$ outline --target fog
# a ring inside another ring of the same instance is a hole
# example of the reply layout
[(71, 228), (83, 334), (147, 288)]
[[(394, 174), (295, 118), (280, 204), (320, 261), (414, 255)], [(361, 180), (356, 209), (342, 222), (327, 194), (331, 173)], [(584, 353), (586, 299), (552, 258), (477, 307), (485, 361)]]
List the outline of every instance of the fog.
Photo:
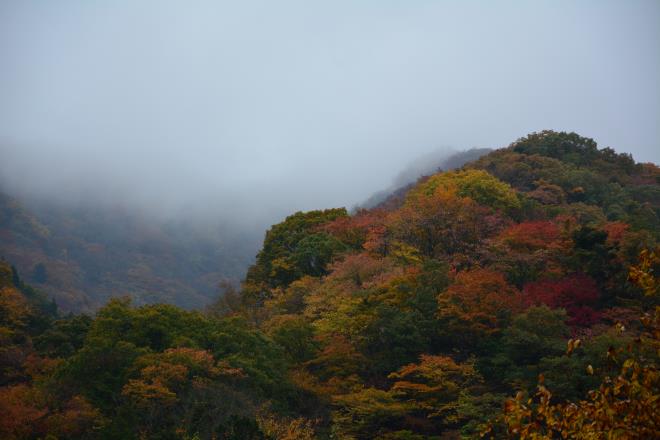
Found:
[(637, 160), (660, 162), (660, 1), (561, 1), (509, 2), (433, 1), (229, 2), (207, 1), (56, 1), (3, 0), (0, 6), (0, 186), (10, 192), (70, 202), (89, 201), (130, 205), (162, 216), (211, 215), (248, 226), (268, 224), (293, 211), (359, 204), (375, 192), (391, 186), (398, 175), (419, 157), (438, 157), (437, 151), (504, 146), (527, 133), (544, 129), (575, 131), (617, 151), (631, 152)]

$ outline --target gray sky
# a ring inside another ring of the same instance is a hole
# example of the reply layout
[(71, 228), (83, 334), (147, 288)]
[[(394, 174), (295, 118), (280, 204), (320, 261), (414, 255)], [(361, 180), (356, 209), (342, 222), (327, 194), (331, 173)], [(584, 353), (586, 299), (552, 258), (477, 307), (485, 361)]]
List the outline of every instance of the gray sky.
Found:
[(660, 1), (328, 1), (65, 1), (3, 0), (0, 6), (0, 166), (5, 185), (71, 197), (117, 198), (174, 210), (213, 207), (257, 218), (267, 212), (285, 213), (300, 209), (353, 205), (388, 185), (407, 163), (438, 148), (501, 147), (532, 131), (547, 129), (574, 131), (620, 151), (631, 152), (637, 160), (660, 162)]

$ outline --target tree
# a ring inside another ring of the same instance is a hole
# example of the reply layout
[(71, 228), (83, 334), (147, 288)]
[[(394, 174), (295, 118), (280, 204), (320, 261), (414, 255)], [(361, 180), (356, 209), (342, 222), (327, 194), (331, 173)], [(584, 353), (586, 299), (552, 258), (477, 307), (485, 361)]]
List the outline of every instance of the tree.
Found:
[(465, 409), (476, 401), (471, 393), (481, 380), (471, 363), (461, 364), (446, 356), (422, 355), (417, 363), (408, 364), (388, 376), (393, 382), (389, 389), (363, 388), (348, 394), (337, 396), (333, 399), (335, 410), (333, 414), (333, 432), (341, 438), (428, 438), (423, 436), (437, 435), (454, 428), (465, 421)]
[(438, 424), (433, 429), (440, 432), (445, 427), (453, 425), (460, 421), (461, 417), (457, 410), (457, 403), (462, 393), (469, 393), (472, 388), (482, 380), (471, 363), (461, 364), (446, 356), (421, 355), (419, 363), (406, 365), (388, 377), (396, 381), (389, 390), (399, 401), (414, 402), (414, 412), (428, 420), (436, 420)]
[(488, 353), (478, 359), (477, 364), (479, 370), (487, 379), (499, 382), (515, 389), (527, 389), (533, 387), (540, 372), (539, 364), (543, 358), (558, 356), (564, 353), (569, 330), (565, 323), (567, 319), (566, 313), (562, 310), (552, 310), (545, 306), (532, 307), (517, 315), (513, 319), (511, 325), (503, 330), (500, 337), (492, 341), (488, 348)]
[(636, 170), (635, 163), (630, 154), (617, 154), (613, 149), (609, 148), (598, 150), (596, 142), (592, 139), (580, 136), (575, 133), (557, 132), (550, 130), (545, 130), (537, 133), (532, 133), (514, 142), (510, 147), (515, 152), (530, 155), (538, 155), (550, 157), (579, 166), (589, 166), (604, 172), (618, 171), (624, 174), (630, 174)]
[(438, 295), (438, 318), (442, 323), (448, 339), (456, 341), (459, 346), (467, 348), (476, 347), (479, 341), (488, 336), (497, 333), (506, 327), (512, 315), (521, 310), (523, 306), (520, 292), (508, 284), (502, 274), (486, 269), (475, 269), (458, 273), (453, 284), (445, 291)]
[(79, 439), (88, 438), (89, 433), (96, 432), (103, 427), (107, 420), (102, 417), (99, 411), (81, 396), (74, 396), (63, 401), (49, 395), (36, 387), (25, 384), (12, 385), (14, 386), (0, 388), (0, 436), (6, 440), (38, 438), (58, 438)]
[(372, 388), (365, 388), (348, 394), (335, 396), (332, 403), (336, 409), (333, 413), (333, 434), (339, 438), (354, 439), (374, 437), (381, 438), (394, 426), (400, 426), (405, 417), (411, 409), (411, 405), (406, 402), (397, 400), (390, 392)]
[(301, 363), (313, 359), (319, 348), (318, 343), (315, 339), (314, 329), (311, 323), (300, 316), (294, 315), (277, 315), (264, 324), (266, 331), (276, 343), (283, 347), (289, 358), (296, 363)]
[(304, 275), (317, 275), (324, 272), (325, 266), (331, 259), (335, 252), (343, 249), (339, 241), (326, 234), (316, 232), (317, 228), (326, 223), (348, 215), (345, 208), (339, 208), (320, 211), (299, 212), (286, 218), (283, 222), (275, 225), (267, 232), (262, 249), (257, 256), (256, 264), (249, 269), (246, 280), (257, 284), (265, 284), (271, 287), (285, 286)]
[(34, 345), (40, 354), (46, 356), (56, 358), (65, 358), (71, 356), (82, 347), (86, 336), (92, 323), (92, 319), (86, 315), (78, 315), (54, 321), (49, 328), (39, 335), (33, 338)]
[(600, 295), (595, 281), (584, 274), (575, 274), (560, 280), (546, 280), (525, 284), (523, 291), (524, 299), (527, 304), (539, 305), (544, 304), (552, 308), (561, 308), (567, 310), (570, 325), (588, 327), (599, 321), (599, 313), (593, 308), (597, 307)]
[[(232, 418), (243, 418), (248, 416), (254, 405), (249, 398), (236, 389), (236, 384), (246, 377), (244, 372), (239, 368), (233, 368), (226, 362), (217, 362), (209, 351), (186, 348), (167, 349), (162, 353), (145, 355), (136, 360), (135, 366), (139, 371), (135, 378), (129, 379), (122, 389), (122, 394), (139, 420), (138, 429), (142, 436), (153, 437), (162, 436), (179, 429), (191, 434), (203, 432), (208, 436), (213, 432), (227, 430), (227, 424), (232, 424)], [(201, 419), (207, 421), (211, 419), (211, 423), (198, 424)], [(216, 400), (212, 405), (209, 399)]]
[(351, 248), (357, 250), (362, 250), (363, 246), (367, 240), (369, 233), (375, 228), (382, 226), (386, 213), (380, 210), (361, 210), (350, 216), (342, 216), (338, 217), (334, 220), (320, 226), (318, 229), (323, 232), (329, 233)]
[(327, 274), (326, 266), (332, 261), (334, 256), (348, 249), (346, 245), (332, 236), (324, 233), (318, 233), (307, 236), (299, 241), (290, 259), (300, 273), (297, 277), (305, 275), (314, 276), (321, 276)]
[(468, 197), (481, 205), (485, 206), (511, 214), (520, 209), (521, 205), (516, 193), (511, 187), (485, 171), (479, 170), (465, 170), (439, 173), (430, 177), (424, 182), (411, 190), (406, 197), (409, 202), (424, 196), (431, 196), (437, 191), (447, 191), (452, 192), (461, 197)]
[(508, 281), (518, 288), (522, 288), (524, 284), (536, 280), (542, 276), (559, 276), (563, 274), (563, 265), (564, 255), (569, 252), (572, 244), (567, 236), (570, 229), (568, 224), (560, 225), (559, 220), (551, 221), (544, 220), (540, 221), (536, 220), (512, 225), (508, 227), (490, 241), (490, 245), (484, 253), (492, 268), (505, 273)]
[(386, 234), (415, 248), (424, 256), (431, 258), (439, 258), (447, 256), (454, 256), (460, 260), (469, 260), (475, 253), (484, 240), (498, 231), (503, 222), (487, 208), (480, 206), (470, 198), (458, 196), (455, 191), (439, 188), (429, 195), (422, 193), (415, 197), (411, 197), (401, 209), (390, 214), (387, 220), (387, 230)]

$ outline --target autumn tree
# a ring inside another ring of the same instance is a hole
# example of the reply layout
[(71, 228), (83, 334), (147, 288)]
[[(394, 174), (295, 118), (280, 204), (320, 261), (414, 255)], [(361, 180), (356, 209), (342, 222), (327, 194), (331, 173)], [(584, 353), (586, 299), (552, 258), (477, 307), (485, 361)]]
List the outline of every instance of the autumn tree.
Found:
[(407, 196), (408, 202), (424, 196), (431, 196), (436, 192), (450, 191), (461, 197), (468, 197), (481, 205), (506, 212), (510, 214), (521, 208), (521, 203), (515, 191), (506, 183), (499, 180), (487, 172), (480, 170), (458, 171), (439, 173), (432, 176), (409, 192)]
[[(458, 196), (455, 191), (442, 188), (429, 195), (423, 193), (416, 197), (411, 198), (401, 209), (391, 214), (387, 220), (387, 233), (392, 239), (401, 241), (415, 248), (424, 256), (434, 258), (453, 256), (459, 260), (464, 261), (474, 255), (484, 239), (498, 230), (502, 221), (488, 209), (479, 205), (470, 198)], [(393, 242), (388, 247), (392, 248)]]
[(255, 411), (255, 403), (246, 395), (237, 389), (236, 383), (247, 377), (240, 368), (233, 368), (227, 362), (216, 361), (209, 351), (184, 348), (173, 348), (158, 354), (147, 354), (137, 359), (134, 368), (138, 371), (134, 378), (128, 380), (122, 389), (122, 395), (128, 400), (128, 404), (139, 419), (138, 428), (139, 434), (150, 438), (179, 430), (208, 438), (235, 429), (234, 424), (239, 423), (248, 424)]
[(502, 231), (490, 241), (490, 246), (483, 250), (484, 257), (494, 269), (505, 273), (508, 281), (520, 289), (526, 283), (537, 280), (541, 276), (562, 275), (564, 255), (571, 249), (570, 230), (570, 223), (561, 224), (559, 220), (553, 221), (539, 220), (513, 224)]
[(437, 435), (451, 431), (464, 422), (467, 415), (464, 411), (476, 401), (471, 393), (480, 385), (481, 379), (471, 363), (458, 363), (449, 357), (441, 356), (422, 355), (417, 363), (406, 365), (388, 376), (392, 383), (389, 389), (363, 388), (351, 393), (335, 397), (334, 402), (335, 409), (333, 413), (334, 431), (341, 438), (362, 438), (374, 436), (381, 438), (414, 438)]
[(469, 271), (459, 272), (454, 281), (446, 290), (437, 296), (438, 310), (437, 315), (442, 324), (448, 339), (454, 341), (463, 348), (474, 347), (483, 338), (497, 333), (507, 326), (513, 314), (522, 309), (523, 305), (520, 292), (512, 286), (508, 284), (502, 274), (486, 269), (477, 268)]
[(565, 309), (568, 313), (570, 325), (588, 327), (599, 321), (599, 314), (595, 307), (597, 307), (600, 295), (595, 281), (584, 274), (574, 274), (560, 280), (545, 280), (526, 284), (523, 290), (524, 300), (526, 304), (538, 305), (543, 304), (555, 309)]

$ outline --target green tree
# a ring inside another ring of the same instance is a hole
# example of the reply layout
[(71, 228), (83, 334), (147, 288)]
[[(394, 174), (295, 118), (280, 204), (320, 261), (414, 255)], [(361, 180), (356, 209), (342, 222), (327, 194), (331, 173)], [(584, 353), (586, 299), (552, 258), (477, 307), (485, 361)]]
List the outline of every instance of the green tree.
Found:
[(258, 254), (256, 264), (249, 269), (246, 280), (258, 284), (265, 284), (270, 287), (285, 286), (304, 275), (318, 275), (324, 273), (325, 267), (335, 253), (343, 249), (340, 242), (327, 234), (317, 232), (318, 228), (324, 224), (348, 215), (345, 207), (320, 211), (299, 212), (286, 218), (283, 222), (275, 225), (267, 232), (262, 249)]

